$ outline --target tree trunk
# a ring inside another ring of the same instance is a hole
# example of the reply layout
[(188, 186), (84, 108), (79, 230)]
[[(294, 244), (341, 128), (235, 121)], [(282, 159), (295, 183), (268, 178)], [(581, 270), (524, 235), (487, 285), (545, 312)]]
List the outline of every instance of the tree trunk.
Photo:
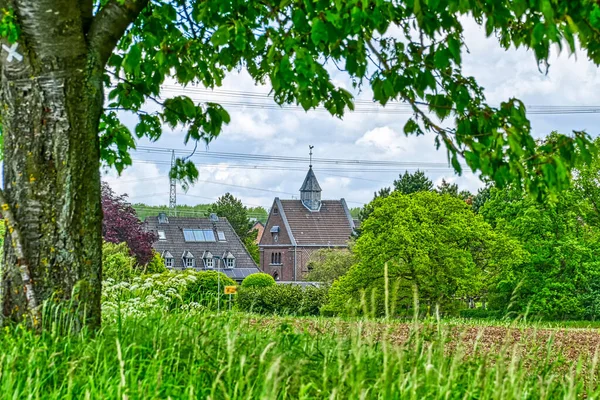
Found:
[[(89, 50), (84, 30), (86, 22), (79, 9), (68, 2), (14, 0), (14, 7), (21, 30), (16, 51), (22, 59), (4, 49), (0, 58), (2, 65), (0, 95), (2, 106), (0, 112), (4, 142), (4, 210), (12, 214), (14, 221), (7, 220), (9, 228), (6, 235), (0, 299), (3, 320), (24, 321), (30, 315), (39, 315), (42, 304), (67, 304), (78, 324), (94, 327), (100, 325), (101, 267), (101, 218), (98, 125), (103, 106), (102, 75), (103, 66)], [(29, 323), (37, 324), (35, 319)], [(10, 46), (4, 39), (3, 44)]]

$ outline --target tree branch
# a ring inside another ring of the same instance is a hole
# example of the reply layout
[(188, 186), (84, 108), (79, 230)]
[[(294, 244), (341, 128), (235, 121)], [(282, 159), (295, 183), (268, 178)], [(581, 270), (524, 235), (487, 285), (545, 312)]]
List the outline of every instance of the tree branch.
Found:
[(28, 308), (32, 318), (33, 326), (37, 327), (41, 320), (40, 312), (35, 292), (32, 285), (30, 269), (24, 254), (20, 232), (17, 226), (16, 220), (2, 189), (0, 189), (0, 202), (2, 209), (2, 214), (7, 223), (7, 227), (17, 259), (17, 265), (19, 268), (23, 284)]
[(101, 66), (105, 65), (113, 50), (117, 43), (121, 38), (128, 26), (135, 21), (140, 13), (146, 6), (150, 0), (110, 0), (99, 12), (94, 19), (90, 28), (88, 35), (88, 40), (92, 51), (97, 53)]

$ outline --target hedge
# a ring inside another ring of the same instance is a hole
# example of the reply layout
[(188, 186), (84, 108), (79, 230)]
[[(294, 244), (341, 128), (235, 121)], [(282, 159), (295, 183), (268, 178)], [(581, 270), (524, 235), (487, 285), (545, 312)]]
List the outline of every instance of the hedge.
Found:
[(319, 315), (321, 308), (327, 301), (328, 288), (311, 286), (304, 288), (298, 285), (286, 284), (276, 284), (276, 285), (265, 287), (241, 287), (238, 293), (237, 304), (238, 309), (242, 311), (259, 313), (264, 314), (281, 314), (302, 316), (303, 315)]

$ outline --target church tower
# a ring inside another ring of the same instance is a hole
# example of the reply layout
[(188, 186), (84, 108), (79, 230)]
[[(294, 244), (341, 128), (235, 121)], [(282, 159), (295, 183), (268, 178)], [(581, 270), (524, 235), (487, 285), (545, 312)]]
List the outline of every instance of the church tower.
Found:
[(319, 211), (321, 206), (321, 188), (312, 169), (312, 150), (313, 146), (310, 146), (310, 161), (309, 170), (307, 174), (303, 184), (300, 190), (302, 204), (311, 211)]

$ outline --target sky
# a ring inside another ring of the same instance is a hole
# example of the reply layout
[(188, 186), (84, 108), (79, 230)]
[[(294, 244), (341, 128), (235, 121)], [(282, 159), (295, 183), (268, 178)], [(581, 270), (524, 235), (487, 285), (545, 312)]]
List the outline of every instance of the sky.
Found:
[[(299, 190), (308, 169), (308, 161), (292, 163), (235, 160), (230, 158), (214, 158), (210, 152), (220, 152), (308, 158), (309, 145), (314, 146), (314, 158), (389, 161), (408, 163), (393, 170), (372, 172), (355, 166), (340, 166), (315, 163), (313, 168), (321, 186), (323, 199), (345, 198), (350, 207), (358, 207), (371, 200), (375, 191), (392, 184), (399, 174), (419, 168), (437, 185), (444, 179), (458, 184), (460, 188), (475, 192), (483, 185), (477, 175), (468, 172), (458, 177), (448, 165), (447, 154), (443, 148), (435, 150), (433, 134), (417, 137), (403, 135), (403, 127), (409, 115), (380, 112), (347, 113), (342, 120), (321, 111), (267, 109), (226, 106), (232, 120), (209, 146), (199, 145), (193, 157), (199, 170), (199, 181), (186, 191), (177, 186), (177, 203), (189, 205), (211, 203), (228, 191), (249, 206), (271, 207), (274, 197), (286, 199), (299, 198)], [(540, 72), (532, 53), (521, 49), (502, 50), (495, 38), (486, 38), (481, 28), (471, 21), (465, 21), (465, 36), (468, 52), (463, 52), (464, 74), (474, 76), (485, 92), (489, 104), (495, 105), (512, 97), (520, 98), (527, 105), (600, 106), (600, 69), (589, 61), (582, 51), (572, 55), (565, 51), (560, 54), (554, 49), (548, 74)], [(128, 195), (132, 203), (142, 202), (151, 205), (164, 205), (169, 203), (169, 153), (138, 150), (131, 155), (135, 162), (119, 176), (113, 171), (105, 171), (104, 178), (117, 193)], [(542, 137), (555, 130), (565, 134), (575, 130), (584, 130), (594, 137), (598, 136), (598, 122), (600, 114), (574, 114), (568, 115), (529, 115), (535, 137)], [(257, 86), (244, 71), (228, 75), (219, 91), (249, 92), (263, 95), (269, 92), (269, 86)], [(154, 143), (139, 140), (138, 147), (186, 149), (192, 154), (193, 146), (185, 146), (183, 130), (165, 128), (162, 138)], [(207, 96), (194, 89), (184, 89), (180, 92), (196, 99), (223, 99), (246, 102), (254, 100), (242, 97)], [(336, 85), (351, 89), (350, 82), (342, 71), (332, 70), (332, 77)], [(133, 130), (136, 117), (123, 115), (122, 120)], [(356, 97), (361, 100), (371, 100), (371, 92), (365, 91)], [(178, 94), (169, 89), (168, 95)]]

